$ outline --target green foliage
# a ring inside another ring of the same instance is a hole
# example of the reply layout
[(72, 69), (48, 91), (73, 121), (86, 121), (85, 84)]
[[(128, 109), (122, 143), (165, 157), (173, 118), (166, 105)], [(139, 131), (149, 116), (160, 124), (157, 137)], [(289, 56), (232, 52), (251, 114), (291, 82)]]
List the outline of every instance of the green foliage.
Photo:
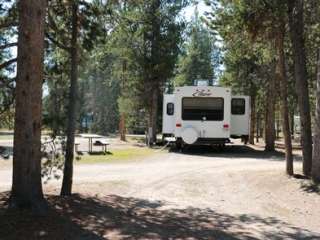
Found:
[[(174, 77), (174, 70), (183, 41), (182, 36), (186, 24), (180, 14), (182, 9), (189, 4), (189, 1), (182, 0), (178, 1), (156, 0), (123, 2), (111, 1), (106, 2), (95, 0), (93, 1), (78, 1), (79, 7), (79, 35), (78, 39), (80, 56), (79, 71), (79, 99), (78, 124), (77, 128), (81, 131), (89, 130), (103, 134), (113, 133), (118, 129), (119, 109), (127, 115), (127, 125), (135, 127), (139, 122), (145, 123), (147, 110), (150, 106), (151, 91), (156, 91), (160, 100), (166, 82)], [(59, 0), (48, 1), (48, 11), (46, 35), (45, 78), (44, 88), (43, 119), (44, 126), (53, 130), (53, 135), (65, 134), (68, 108), (68, 95), (70, 68), (70, 55), (72, 3)], [(0, 25), (8, 20), (16, 22), (16, 17), (14, 1), (0, 2)], [(7, 90), (1, 87), (0, 94), (1, 107), (5, 105), (11, 105), (13, 95), (11, 89)], [(1, 30), (0, 45), (12, 37), (15, 33)], [(93, 115), (93, 122), (88, 129), (83, 128), (82, 121), (89, 115)], [(1, 51), (0, 60), (8, 59), (10, 52)], [(5, 74), (1, 69), (0, 74), (1, 79), (9, 76), (7, 68)], [(9, 5), (13, 10), (9, 11)]]
[[(238, 94), (247, 94), (256, 99), (256, 111), (259, 116), (265, 112), (268, 102), (266, 102), (266, 95), (270, 81), (275, 78), (277, 55), (275, 42), (276, 36), (283, 23), (284, 28), (281, 31), (285, 33), (285, 41), (284, 45), (288, 83), (288, 99), (290, 115), (293, 120), (293, 115), (298, 114), (297, 97), (295, 85), (294, 76), (294, 61), (292, 51), (292, 45), (289, 37), (288, 20), (288, 9), (287, 5), (288, 1), (283, 0), (279, 1), (275, 0), (268, 1), (260, 0), (255, 1), (245, 0), (234, 1), (226, 0), (219, 1), (211, 0), (205, 1), (212, 6), (212, 11), (207, 14), (204, 20), (209, 28), (216, 34), (223, 39), (223, 55), (224, 71), (220, 78), (221, 85), (232, 87), (233, 91)], [(317, 51), (320, 37), (319, 12), (320, 8), (319, 4), (312, 0), (306, 0), (304, 5), (305, 15), (305, 36), (307, 59), (308, 74), (310, 90), (310, 98), (312, 109), (312, 115), (314, 112), (315, 104), (314, 91), (315, 87)], [(273, 92), (278, 105), (280, 93), (278, 82)], [(276, 110), (276, 116), (280, 115), (279, 110)], [(262, 119), (266, 116), (263, 114)]]
[[(89, 130), (98, 133), (105, 135), (113, 133), (118, 129), (119, 115), (117, 100), (119, 96), (120, 87), (119, 86), (120, 83), (116, 75), (116, 57), (108, 45), (97, 47), (91, 54), (87, 61), (86, 65), (82, 67), (80, 77), (80, 89), (79, 93), (80, 107), (80, 122), (83, 122), (85, 117), (87, 117), (90, 113), (92, 117), (92, 123)], [(85, 130), (81, 123), (80, 129)]]
[(43, 121), (44, 127), (49, 128), (52, 130), (54, 136), (64, 134), (66, 128), (67, 110), (67, 103), (69, 84), (69, 61), (68, 54), (63, 50), (52, 46), (52, 49), (48, 49), (46, 69), (46, 80), (45, 85), (46, 89), (43, 101)]
[[(0, 127), (7, 127), (11, 128), (13, 124), (12, 119), (12, 114), (13, 110), (12, 107), (14, 100), (14, 79), (13, 75), (14, 71), (14, 63), (13, 63), (3, 68), (0, 68)], [(16, 6), (13, 0), (7, 0), (0, 3), (0, 45), (1, 47), (13, 42), (12, 37), (16, 32), (16, 29), (12, 26), (14, 26), (14, 21), (16, 17)], [(0, 49), (0, 65), (14, 58), (11, 53), (12, 47), (6, 47)]]
[[(231, 87), (235, 93), (240, 94), (245, 94), (257, 97), (257, 109), (264, 109), (266, 87), (270, 79), (274, 77), (276, 55), (275, 53), (274, 38), (280, 21), (286, 21), (286, 1), (254, 1), (242, 0), (240, 1), (220, 1), (220, 4), (215, 4), (217, 1), (210, 1), (213, 8), (213, 12), (208, 14), (206, 21), (207, 25), (217, 34), (223, 39), (224, 47), (223, 61), (225, 70), (220, 79), (220, 84)], [(288, 74), (290, 78), (290, 88), (293, 88), (293, 82), (292, 75)], [(294, 91), (290, 91), (290, 98), (294, 98)], [(288, 63), (293, 64), (289, 60)], [(292, 108), (296, 109), (296, 105)]]
[(1, 128), (6, 129), (13, 129), (14, 125), (14, 112), (12, 107), (9, 108), (11, 109), (3, 111), (1, 115), (0, 113), (0, 130)]
[(149, 0), (147, 1), (138, 1), (130, 2), (123, 6), (114, 9), (112, 13), (115, 19), (115, 27), (112, 35), (113, 45), (119, 58), (118, 67), (119, 78), (121, 82), (121, 91), (120, 108), (121, 112), (125, 113), (127, 121), (127, 126), (134, 126), (139, 122), (144, 122), (154, 106), (152, 99), (155, 91), (160, 100), (165, 84), (174, 76), (174, 69), (176, 64), (182, 41), (182, 33), (186, 23), (179, 16), (180, 11), (189, 3), (186, 1), (167, 1)]
[[(44, 104), (44, 124), (52, 129), (54, 135), (64, 133), (66, 128), (66, 120), (68, 104), (68, 91), (70, 84), (70, 73), (71, 69), (70, 52), (72, 47), (77, 47), (80, 57), (79, 67), (83, 77), (88, 77), (87, 73), (93, 69), (95, 65), (91, 64), (91, 60), (100, 60), (98, 59), (93, 59), (90, 52), (100, 43), (104, 43), (107, 34), (106, 23), (108, 16), (108, 5), (101, 2), (102, 1), (78, 2), (78, 24), (79, 32), (78, 41), (78, 46), (71, 46), (72, 4), (58, 0), (54, 0), (49, 2), (47, 23), (48, 27), (46, 34), (48, 44), (46, 60), (46, 70), (48, 94), (45, 99)], [(81, 131), (81, 122), (86, 110), (91, 111), (88, 106), (91, 106), (90, 103), (86, 104), (84, 100), (89, 98), (84, 93), (77, 98), (84, 106), (77, 113), (78, 124)], [(81, 82), (82, 92), (85, 86), (91, 86), (90, 83)], [(97, 118), (99, 123), (105, 123), (104, 119), (99, 116)], [(103, 126), (100, 132), (104, 132), (107, 127)], [(101, 86), (106, 86), (103, 84), (98, 88), (102, 91)], [(105, 112), (106, 108), (103, 108), (101, 112)], [(94, 95), (96, 98), (101, 96)], [(89, 65), (89, 68), (84, 68)]]
[(310, 0), (305, 2), (305, 40), (307, 59), (307, 65), (309, 77), (309, 86), (311, 109), (312, 109), (311, 113), (314, 118), (315, 113), (316, 101), (315, 102), (316, 95), (316, 91), (317, 66), (316, 64), (318, 56), (318, 51), (320, 44), (320, 5), (315, 1)]
[(66, 142), (64, 137), (45, 137), (44, 142), (42, 142), (41, 150), (43, 153), (41, 172), (42, 178), (44, 179), (44, 183), (48, 183), (50, 180), (55, 179), (60, 179), (62, 175), (62, 172), (64, 164), (64, 152)]
[(215, 40), (213, 36), (209, 32), (201, 23), (197, 13), (197, 11), (192, 22), (188, 32), (190, 36), (188, 41), (186, 44), (185, 51), (180, 57), (174, 82), (176, 86), (193, 85), (194, 81), (198, 79), (208, 80), (212, 82), (214, 78), (214, 68), (217, 69), (219, 62), (219, 52), (215, 44)]

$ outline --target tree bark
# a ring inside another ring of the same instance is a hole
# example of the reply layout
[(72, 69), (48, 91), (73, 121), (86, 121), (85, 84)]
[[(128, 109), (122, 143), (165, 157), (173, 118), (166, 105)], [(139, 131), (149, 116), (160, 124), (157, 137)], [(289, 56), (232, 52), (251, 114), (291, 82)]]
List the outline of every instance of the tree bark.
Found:
[(254, 140), (255, 134), (254, 136), (255, 131), (256, 117), (256, 93), (254, 89), (254, 87), (250, 87), (252, 88), (251, 93), (251, 113), (250, 126), (249, 143), (253, 145), (254, 145)]
[(267, 101), (266, 110), (265, 131), (265, 151), (274, 151), (275, 149), (275, 95), (276, 89), (275, 78), (273, 75), (269, 80), (269, 82), (267, 92)]
[(74, 0), (72, 4), (72, 28), (71, 49), (70, 53), (71, 63), (71, 67), (70, 78), (71, 82), (69, 92), (68, 122), (67, 131), (67, 138), (65, 159), (63, 181), (61, 191), (61, 196), (69, 196), (72, 194), (73, 172), (74, 146), (75, 138), (76, 120), (77, 98), (78, 86), (77, 88), (78, 76), (78, 43), (77, 39), (78, 35), (78, 4), (76, 0)]
[(152, 105), (153, 110), (152, 113), (152, 122), (153, 134), (152, 139), (153, 137), (153, 143), (156, 143), (157, 141), (157, 129), (158, 111), (158, 96), (159, 90), (160, 89), (156, 88), (153, 94)]
[(320, 48), (318, 51), (317, 73), (317, 80), (316, 101), (316, 113), (314, 130), (313, 147), (313, 152), (312, 173), (312, 178), (314, 182), (319, 183), (320, 183)]
[(288, 82), (286, 73), (285, 62), (284, 43), (285, 31), (285, 27), (284, 22), (280, 20), (280, 25), (276, 37), (276, 48), (278, 57), (277, 62), (277, 69), (276, 73), (280, 84), (281, 111), (282, 119), (282, 128), (285, 146), (286, 168), (286, 173), (290, 176), (294, 175), (293, 164), (292, 145), (291, 138), (291, 134), (289, 120), (288, 97), (287, 89), (288, 87)]
[[(120, 138), (121, 141), (126, 141), (126, 115), (125, 113), (121, 113), (119, 126)], [(126, 76), (127, 68), (127, 61), (125, 60), (123, 60), (122, 65), (122, 89), (125, 89)]]
[(126, 126), (125, 121), (125, 113), (122, 113), (120, 117), (119, 129), (120, 133), (120, 140), (122, 141), (126, 141), (126, 128), (125, 124)]
[(307, 75), (306, 59), (304, 37), (304, 23), (303, 19), (304, 9), (304, 0), (288, 0), (288, 4), (289, 22), (290, 32), (293, 49), (295, 72), (296, 90), (298, 98), (298, 102), (300, 115), (301, 127), (301, 141), (303, 156), (303, 172), (306, 176), (310, 176), (311, 172), (312, 162), (312, 144), (311, 121), (310, 110), (309, 95)]
[(259, 143), (259, 140), (260, 134), (259, 134), (261, 121), (260, 120), (261, 116), (260, 118), (260, 114), (258, 111), (256, 114), (256, 142)]
[(156, 89), (152, 89), (151, 99), (151, 103), (149, 107), (148, 114), (148, 145), (151, 146), (156, 143), (157, 137), (156, 139), (157, 131), (157, 127), (158, 107), (158, 90)]
[(156, 137), (157, 133), (158, 106), (158, 98), (160, 90), (160, 85), (159, 87), (160, 82), (158, 70), (157, 70), (160, 64), (159, 62), (160, 56), (160, 40), (161, 36), (160, 31), (161, 33), (160, 25), (159, 12), (161, 4), (161, 0), (153, 0), (151, 4), (150, 11), (152, 18), (152, 25), (151, 46), (151, 64), (150, 73), (151, 93), (151, 102), (149, 112), (148, 129), (149, 145), (153, 145), (157, 141)]
[(290, 121), (291, 133), (294, 139), (295, 134), (294, 119), (294, 111), (291, 111), (290, 116)]
[(19, 21), (18, 48), (18, 58), (15, 97), (16, 101), (15, 112), (14, 144), (13, 163), (13, 173), (12, 190), (10, 200), (10, 206), (20, 208), (31, 208), (34, 212), (42, 214), (46, 211), (46, 202), (43, 195), (41, 179), (41, 127), (42, 105), (42, 84), (43, 80), (44, 40), (45, 18), (47, 3), (45, 0), (31, 0), (27, 1), (18, 1)]

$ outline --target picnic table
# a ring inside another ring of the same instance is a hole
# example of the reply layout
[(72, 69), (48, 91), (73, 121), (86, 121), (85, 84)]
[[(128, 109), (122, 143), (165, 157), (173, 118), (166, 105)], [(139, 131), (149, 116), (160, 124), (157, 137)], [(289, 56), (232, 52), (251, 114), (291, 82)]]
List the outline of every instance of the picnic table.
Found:
[[(80, 134), (77, 136), (88, 139), (88, 153), (92, 153), (93, 151), (93, 145), (100, 146), (104, 147), (103, 148), (103, 152), (106, 153), (107, 151), (107, 146), (110, 144), (106, 142), (105, 137), (100, 135), (94, 134)], [(94, 139), (99, 139), (94, 144), (93, 141)]]

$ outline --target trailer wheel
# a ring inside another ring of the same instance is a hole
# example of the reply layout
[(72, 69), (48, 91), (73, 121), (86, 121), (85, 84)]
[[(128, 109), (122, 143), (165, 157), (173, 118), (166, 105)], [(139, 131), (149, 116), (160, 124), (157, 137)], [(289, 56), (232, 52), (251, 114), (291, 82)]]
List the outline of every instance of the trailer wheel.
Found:
[(178, 151), (181, 151), (183, 147), (183, 145), (181, 139), (177, 139), (175, 143), (175, 146)]
[(249, 140), (249, 136), (247, 135), (243, 136), (242, 137), (242, 141), (246, 146), (248, 144)]
[(223, 151), (225, 148), (225, 144), (219, 144), (218, 147), (219, 152)]

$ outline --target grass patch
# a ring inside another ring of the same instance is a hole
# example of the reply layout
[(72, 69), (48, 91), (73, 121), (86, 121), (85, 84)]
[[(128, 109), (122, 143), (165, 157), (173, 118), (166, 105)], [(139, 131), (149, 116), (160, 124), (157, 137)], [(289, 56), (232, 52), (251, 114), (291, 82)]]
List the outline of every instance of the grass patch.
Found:
[(85, 155), (79, 157), (82, 158), (78, 161), (76, 161), (80, 164), (104, 163), (115, 162), (120, 162), (133, 160), (142, 159), (151, 155), (155, 153), (155, 149), (143, 148), (131, 148), (129, 149), (119, 149), (111, 150), (110, 154), (102, 155)]

